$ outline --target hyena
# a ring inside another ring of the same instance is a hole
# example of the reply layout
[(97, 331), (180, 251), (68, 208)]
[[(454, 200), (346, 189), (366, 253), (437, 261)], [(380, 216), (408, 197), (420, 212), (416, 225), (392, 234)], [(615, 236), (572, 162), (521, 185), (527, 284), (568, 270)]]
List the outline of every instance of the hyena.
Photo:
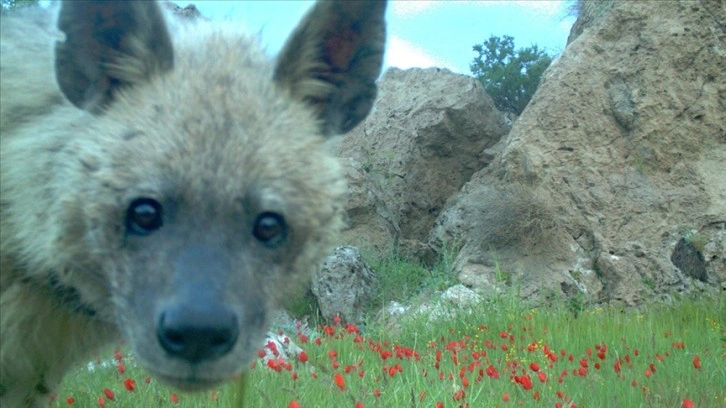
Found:
[(331, 136), (347, 132), (367, 116), (375, 98), (385, 39), (385, 1), (325, 1), (317, 3), (293, 32), (277, 58), (268, 59), (255, 40), (228, 27), (200, 22), (172, 29), (159, 4), (145, 1), (66, 1), (54, 13), (38, 10), (5, 15), (1, 23), (1, 144), (0, 404), (4, 408), (44, 405), (66, 371), (103, 344), (125, 338), (142, 366), (163, 381), (182, 390), (200, 390), (233, 377), (249, 364), (265, 335), (271, 311), (310, 277), (336, 239), (342, 224), (344, 182), (338, 165), (326, 147)]

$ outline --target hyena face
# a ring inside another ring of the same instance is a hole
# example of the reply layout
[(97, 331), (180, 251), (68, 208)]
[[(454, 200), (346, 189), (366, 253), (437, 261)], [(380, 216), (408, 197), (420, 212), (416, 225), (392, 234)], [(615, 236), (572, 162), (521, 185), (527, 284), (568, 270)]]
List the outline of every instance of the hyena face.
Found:
[[(48, 131), (57, 145), (43, 147), (46, 164), (47, 179), (63, 187), (36, 187), (35, 197), (47, 197), (47, 219), (37, 221), (48, 231), (47, 252), (28, 248), (20, 258), (48, 257), (25, 265), (38, 265), (26, 281), (45, 282), (46, 273), (53, 292), (70, 293), (67, 312), (117, 326), (146, 368), (174, 386), (191, 391), (228, 379), (246, 367), (266, 334), (269, 311), (308, 279), (332, 245), (342, 224), (343, 183), (336, 163), (323, 146), (330, 135), (347, 132), (368, 114), (376, 94), (375, 81), (382, 65), (385, 2), (319, 2), (292, 35), (277, 60), (269, 62), (250, 39), (224, 30), (194, 25), (180, 28), (171, 36), (156, 2), (68, 2), (62, 4), (57, 25), (66, 37), (57, 43), (55, 64), (58, 87), (70, 102), (88, 112), (53, 121), (65, 125)], [(11, 180), (10, 164), (4, 167), (3, 227), (21, 225), (10, 217), (22, 211), (23, 182)], [(2, 393), (12, 394), (24, 375), (3, 367)], [(4, 144), (9, 162), (15, 141), (35, 135), (11, 135)], [(22, 239), (8, 238), (2, 248), (23, 247)], [(3, 365), (14, 351), (3, 345)], [(5, 273), (3, 291), (15, 283)], [(40, 382), (49, 375), (39, 372)]]

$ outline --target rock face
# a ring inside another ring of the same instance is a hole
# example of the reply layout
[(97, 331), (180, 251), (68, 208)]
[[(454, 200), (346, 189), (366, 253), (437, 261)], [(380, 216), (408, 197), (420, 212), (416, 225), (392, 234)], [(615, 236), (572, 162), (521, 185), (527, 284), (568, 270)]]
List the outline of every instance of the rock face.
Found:
[(552, 296), (582, 295), (593, 300), (637, 304), (664, 294), (691, 290), (703, 282), (716, 288), (726, 277), (726, 39), (726, 9), (719, 1), (649, 3), (651, 2), (615, 2), (610, 10), (576, 38), (546, 72), (539, 89), (504, 141), (502, 151), (491, 164), (475, 174), (437, 221), (430, 238), (435, 245), (451, 239), (463, 245), (454, 269), (462, 282), (471, 286), (488, 287), (516, 284), (525, 298), (545, 300)]
[(312, 284), (312, 291), (318, 301), (319, 310), (325, 319), (331, 320), (338, 315), (345, 322), (358, 324), (362, 322), (365, 308), (378, 286), (378, 277), (363, 260), (357, 248), (353, 247), (338, 247), (325, 261), (321, 269), (315, 274)]
[(460, 282), (484, 295), (512, 289), (535, 303), (576, 296), (585, 301), (602, 301), (632, 305), (698, 289), (719, 288), (726, 280), (726, 25), (726, 8), (721, 1), (704, 0), (691, 2), (648, 2), (608, 1), (605, 8), (595, 1), (583, 9), (567, 48), (546, 72), (536, 95), (506, 137), (506, 123), (474, 79), (435, 69), (389, 70), (380, 82), (380, 97), (367, 121), (341, 141), (338, 151), (346, 162), (351, 190), (348, 209), (350, 225), (345, 242), (402, 250), (412, 257), (430, 256), (426, 249), (454, 249), (458, 255), (452, 268)]
[[(346, 242), (382, 249), (394, 248), (402, 240), (425, 241), (434, 222), (450, 196), (458, 191), (473, 173), (485, 166), (494, 156), (487, 149), (494, 145), (509, 129), (478, 81), (470, 77), (454, 74), (444, 69), (413, 69), (404, 71), (394, 68), (388, 70), (379, 82), (379, 97), (372, 112), (364, 123), (342, 138), (338, 148), (338, 156), (346, 158), (351, 197), (347, 205), (350, 229), (345, 232)], [(416, 248), (416, 243), (405, 246)]]

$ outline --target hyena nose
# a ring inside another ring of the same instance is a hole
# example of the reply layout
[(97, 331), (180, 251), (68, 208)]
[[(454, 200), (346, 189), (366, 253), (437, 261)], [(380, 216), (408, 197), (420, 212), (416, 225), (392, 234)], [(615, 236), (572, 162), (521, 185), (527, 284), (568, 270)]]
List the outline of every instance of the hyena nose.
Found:
[(158, 340), (163, 349), (171, 355), (195, 363), (220, 357), (229, 352), (234, 346), (238, 337), (238, 320), (234, 312), (222, 307), (202, 310), (183, 305), (168, 308), (160, 314), (157, 331)]

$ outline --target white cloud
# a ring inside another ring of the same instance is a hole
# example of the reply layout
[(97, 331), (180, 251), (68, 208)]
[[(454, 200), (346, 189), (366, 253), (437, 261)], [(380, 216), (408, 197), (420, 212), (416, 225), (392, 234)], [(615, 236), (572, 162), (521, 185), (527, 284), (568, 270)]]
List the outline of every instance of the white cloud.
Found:
[(435, 7), (442, 2), (433, 0), (419, 0), (413, 1), (407, 0), (391, 1), (392, 11), (394, 15), (406, 18), (410, 17)]
[(524, 10), (532, 14), (544, 17), (553, 17), (562, 12), (562, 0), (557, 1), (529, 0), (512, 1), (512, 3), (520, 7)]
[(436, 67), (447, 68), (455, 72), (458, 72), (455, 65), (426, 51), (425, 49), (401, 38), (395, 35), (390, 35), (387, 48), (385, 65), (405, 69), (415, 67), (425, 68), (430, 67)]

